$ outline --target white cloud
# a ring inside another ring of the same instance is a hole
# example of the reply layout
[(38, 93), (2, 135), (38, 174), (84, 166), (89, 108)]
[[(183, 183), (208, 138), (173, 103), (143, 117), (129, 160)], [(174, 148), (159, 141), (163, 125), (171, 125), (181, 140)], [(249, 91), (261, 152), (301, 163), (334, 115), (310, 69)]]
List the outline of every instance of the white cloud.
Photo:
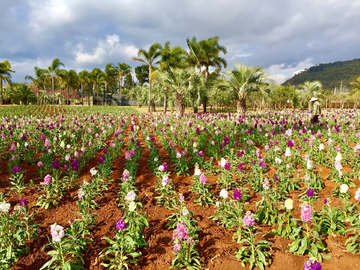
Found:
[(314, 65), (313, 60), (312, 58), (308, 58), (294, 65), (287, 65), (284, 63), (280, 64), (272, 65), (268, 68), (266, 70), (268, 73), (270, 78), (276, 82), (276, 83), (280, 84), (284, 82), (288, 79), (289, 79), (299, 72)]
[(90, 53), (82, 51), (84, 47), (81, 43), (76, 46), (76, 50), (74, 53), (76, 57), (75, 60), (75, 65), (80, 66), (84, 64), (90, 64), (97, 65), (102, 64), (108, 62), (120, 62), (120, 59), (124, 58), (128, 60), (136, 56), (139, 49), (132, 45), (127, 46), (120, 43), (120, 39), (118, 35), (114, 34), (106, 36), (106, 40), (99, 40), (97, 46)]

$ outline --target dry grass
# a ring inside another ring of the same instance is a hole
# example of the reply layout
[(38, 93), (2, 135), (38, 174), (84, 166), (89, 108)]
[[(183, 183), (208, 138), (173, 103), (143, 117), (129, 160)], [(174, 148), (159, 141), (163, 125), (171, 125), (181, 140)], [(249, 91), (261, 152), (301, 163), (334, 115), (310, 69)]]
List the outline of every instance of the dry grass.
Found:
[[(128, 108), (132, 108), (139, 112), (140, 113), (146, 113), (148, 112), (148, 108), (147, 106), (143, 106), (140, 108), (137, 106), (125, 106)], [(153, 113), (163, 113), (163, 107), (156, 107), (156, 112)], [(185, 110), (186, 113), (188, 113), (192, 112), (192, 108), (191, 107), (187, 107)], [(199, 112), (203, 112), (202, 107), (199, 107)], [(167, 112), (171, 112), (172, 111), (168, 108)]]

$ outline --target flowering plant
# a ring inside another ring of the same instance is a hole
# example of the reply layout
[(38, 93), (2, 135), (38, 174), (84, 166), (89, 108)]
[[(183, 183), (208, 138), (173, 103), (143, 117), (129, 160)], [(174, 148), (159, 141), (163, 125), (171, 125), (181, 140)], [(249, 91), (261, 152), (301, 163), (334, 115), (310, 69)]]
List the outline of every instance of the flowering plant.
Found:
[(41, 267), (40, 270), (45, 269), (55, 269), (59, 270), (66, 269), (87, 269), (83, 267), (84, 261), (82, 258), (83, 253), (86, 252), (86, 244), (89, 240), (82, 238), (78, 238), (68, 234), (63, 227), (55, 223), (50, 226), (51, 240), (47, 235), (49, 243), (44, 246), (43, 249), (48, 246), (52, 246), (54, 250), (49, 251), (48, 253), (52, 258)]
[(105, 261), (100, 264), (105, 267), (109, 267), (111, 269), (129, 269), (129, 263), (134, 263), (136, 264), (139, 259), (142, 253), (137, 251), (137, 248), (143, 245), (143, 242), (139, 243), (137, 238), (133, 235), (129, 233), (128, 229), (129, 221), (127, 224), (121, 217), (116, 224), (116, 229), (115, 236), (113, 240), (107, 237), (103, 238), (111, 245), (103, 249), (100, 253), (100, 258)]
[(255, 223), (254, 216), (249, 210), (243, 218), (244, 227), (245, 227), (247, 231), (243, 236), (240, 243), (244, 244), (239, 250), (235, 252), (236, 258), (240, 259), (244, 268), (246, 263), (250, 263), (249, 269), (251, 270), (254, 266), (256, 266), (263, 270), (266, 265), (271, 265), (270, 254), (267, 249), (271, 249), (270, 242), (264, 240), (256, 241), (257, 235), (262, 235), (262, 232), (254, 232), (256, 229)]
[(207, 183), (207, 179), (205, 175), (200, 172), (200, 175), (194, 175), (193, 178), (193, 182), (190, 189), (194, 194), (192, 195), (196, 197), (194, 201), (195, 202), (202, 206), (205, 205), (207, 206), (214, 203), (212, 198), (214, 195), (210, 190), (212, 186), (211, 185)]

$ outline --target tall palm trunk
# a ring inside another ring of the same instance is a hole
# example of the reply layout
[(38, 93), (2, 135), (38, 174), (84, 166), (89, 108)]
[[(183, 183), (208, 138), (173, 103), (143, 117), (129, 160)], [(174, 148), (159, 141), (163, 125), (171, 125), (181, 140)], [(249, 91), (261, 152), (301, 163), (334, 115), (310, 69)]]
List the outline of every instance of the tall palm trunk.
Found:
[(165, 92), (164, 90), (165, 94), (164, 92), (164, 114), (166, 114), (167, 110), (167, 95), (166, 95), (169, 88), (167, 87), (164, 88)]
[(239, 100), (238, 98), (237, 105), (237, 113), (242, 116), (244, 117), (246, 112), (246, 98), (240, 98)]
[(182, 117), (185, 111), (185, 105), (184, 98), (183, 94), (176, 91), (175, 94), (175, 108), (176, 114), (178, 117)]
[(0, 84), (1, 98), (1, 105), (3, 105), (3, 88), (2, 79), (0, 79)]
[(151, 101), (150, 103), (151, 99), (151, 74), (152, 68), (150, 64), (149, 66), (149, 89), (148, 104), (148, 111), (150, 114), (151, 105)]
[(69, 84), (67, 87), (67, 105), (71, 105), (69, 103)]
[(55, 104), (55, 95), (54, 82), (54, 78), (52, 75), (52, 86), (53, 100), (53, 104)]

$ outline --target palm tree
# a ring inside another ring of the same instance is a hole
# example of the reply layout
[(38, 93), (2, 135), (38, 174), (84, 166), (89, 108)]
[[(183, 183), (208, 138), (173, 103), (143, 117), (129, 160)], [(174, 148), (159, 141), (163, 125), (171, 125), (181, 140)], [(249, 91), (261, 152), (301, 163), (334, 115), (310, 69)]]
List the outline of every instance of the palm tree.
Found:
[(214, 84), (215, 89), (218, 88), (228, 90), (232, 92), (237, 103), (237, 113), (242, 116), (245, 116), (246, 110), (246, 99), (249, 94), (254, 91), (258, 91), (265, 82), (262, 80), (267, 77), (261, 67), (249, 67), (245, 65), (236, 64), (234, 69), (227, 72), (230, 78), (221, 78), (218, 82)]
[(100, 81), (100, 82), (104, 83), (105, 87), (105, 93), (104, 91), (105, 99), (105, 105), (106, 107), (107, 99), (107, 94), (108, 88), (114, 81), (114, 72), (113, 65), (110, 63), (108, 63), (105, 68), (105, 71), (100, 74), (98, 74), (98, 78)]
[(149, 66), (149, 97), (148, 108), (148, 112), (150, 112), (151, 88), (151, 78), (152, 70), (153, 66), (159, 63), (157, 60), (161, 55), (162, 46), (158, 43), (154, 43), (156, 44), (151, 45), (148, 51), (144, 49), (140, 49), (138, 53), (138, 57), (133, 57), (133, 60), (142, 62)]
[(15, 103), (19, 103), (21, 101), (24, 105), (28, 105), (29, 102), (35, 102), (37, 98), (36, 97), (33, 91), (26, 84), (22, 83), (18, 84), (16, 84), (12, 85), (12, 90), (10, 96), (11, 100)]
[(174, 68), (170, 67), (168, 71), (159, 71), (156, 76), (156, 79), (162, 87), (175, 94), (175, 105), (176, 115), (180, 117), (183, 116), (185, 109), (185, 97), (193, 103), (200, 102), (200, 93), (201, 89), (204, 85), (202, 75), (192, 67), (184, 68), (186, 69)]
[(40, 104), (40, 88), (41, 86), (44, 90), (44, 75), (46, 71), (37, 67), (34, 67), (35, 75), (35, 77), (29, 76), (31, 75), (25, 76), (25, 80), (31, 80), (30, 86), (33, 86), (37, 88), (37, 94), (38, 104)]
[(69, 94), (70, 88), (77, 88), (78, 86), (79, 81), (78, 76), (75, 70), (72, 69), (68, 71), (64, 69), (60, 75), (61, 78), (66, 87), (67, 91), (67, 95), (66, 100), (68, 105), (70, 105), (69, 98)]
[(114, 71), (116, 71), (119, 82), (119, 91), (120, 95), (122, 93), (122, 89), (123, 79), (126, 75), (131, 73), (132, 70), (130, 66), (125, 63), (118, 63), (118, 65), (117, 66), (113, 66)]
[(306, 107), (307, 103), (309, 112), (311, 109), (311, 105), (312, 105), (309, 101), (311, 98), (315, 96), (316, 97), (318, 96), (322, 88), (322, 85), (320, 81), (315, 81), (311, 82), (307, 81), (300, 85), (297, 91), (302, 102), (303, 107)]
[(1, 100), (1, 104), (3, 104), (3, 81), (8, 82), (9, 85), (11, 82), (11, 72), (14, 73), (15, 71), (11, 69), (11, 65), (9, 60), (4, 60), (0, 62), (0, 82)]
[(83, 98), (86, 87), (87, 86), (90, 84), (90, 73), (86, 70), (84, 70), (80, 72), (78, 76), (80, 84), (81, 92), (81, 100), (83, 106)]
[(55, 59), (54, 59), (52, 63), (45, 72), (44, 75), (51, 79), (52, 86), (53, 104), (55, 101), (55, 81), (60, 75), (62, 71), (62, 69), (60, 69), (60, 66), (63, 66), (64, 68), (64, 64), (57, 58)]
[[(97, 90), (96, 91), (96, 95), (98, 98), (99, 93), (99, 89), (100, 81), (99, 77), (101, 76), (99, 75), (104, 73), (98, 68), (94, 68), (90, 73), (90, 80), (93, 86), (93, 91)], [(95, 102), (94, 103), (95, 105)]]
[[(221, 52), (225, 54), (227, 53), (226, 48), (218, 44), (219, 37), (215, 36), (215, 37), (204, 40), (197, 42), (196, 37), (193, 37), (190, 41), (187, 37), (187, 44), (190, 51), (187, 59), (189, 64), (197, 68), (200, 73), (203, 66), (204, 68), (203, 73), (205, 82), (207, 87), (209, 72), (209, 67), (215, 67), (218, 73), (221, 71), (222, 65), (225, 69), (227, 67), (227, 63), (225, 59), (220, 57), (219, 54)], [(206, 104), (208, 98), (205, 91), (205, 94), (203, 98), (204, 110), (206, 113)]]

